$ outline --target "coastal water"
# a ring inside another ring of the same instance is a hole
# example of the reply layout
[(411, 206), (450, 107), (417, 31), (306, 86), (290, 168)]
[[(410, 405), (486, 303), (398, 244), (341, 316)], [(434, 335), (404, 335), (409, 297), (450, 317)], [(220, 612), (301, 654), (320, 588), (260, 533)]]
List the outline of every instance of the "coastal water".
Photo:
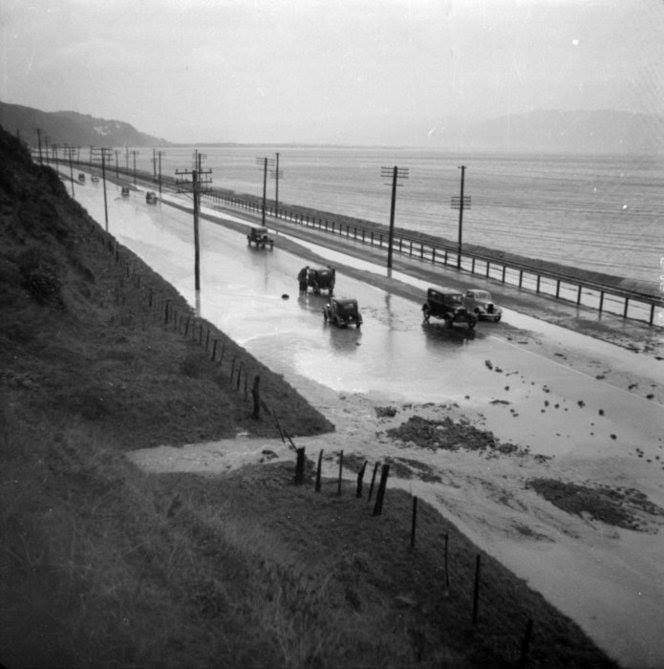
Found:
[[(269, 157), (267, 198), (275, 199), (275, 152), (279, 153), (279, 203), (296, 204), (388, 224), (390, 209), (391, 181), (381, 177), (381, 167), (408, 168), (408, 178), (401, 180), (397, 192), (395, 225), (456, 241), (458, 233), (458, 211), (451, 208), (451, 197), (459, 195), (461, 166), (465, 165), (465, 195), (472, 199), (463, 216), (463, 241), (574, 266), (648, 282), (653, 287), (659, 286), (664, 245), (664, 158), (648, 156), (596, 156), (525, 154), (451, 154), (443, 151), (385, 148), (251, 146), (200, 147), (215, 186), (261, 196), (263, 184), (263, 157)], [(172, 176), (175, 170), (192, 168), (193, 147), (168, 147), (162, 157), (162, 174)], [(137, 157), (137, 168), (152, 171), (152, 150), (142, 149)]]

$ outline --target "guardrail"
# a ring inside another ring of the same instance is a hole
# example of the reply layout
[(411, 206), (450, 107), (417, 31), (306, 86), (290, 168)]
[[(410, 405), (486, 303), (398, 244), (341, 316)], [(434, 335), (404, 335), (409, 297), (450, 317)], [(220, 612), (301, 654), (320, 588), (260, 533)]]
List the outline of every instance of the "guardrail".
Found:
[[(501, 260), (476, 253), (463, 252), (459, 260), (457, 248), (443, 243), (435, 244), (416, 237), (396, 233), (393, 238), (393, 252), (439, 266), (460, 268), (472, 275), (477, 275), (541, 295), (597, 310), (600, 314), (605, 312), (654, 325), (656, 318), (664, 325), (664, 298), (632, 290), (608, 286), (594, 281), (582, 281), (577, 277), (542, 269), (523, 263)], [(290, 222), (331, 234), (337, 235), (356, 242), (387, 250), (389, 241), (387, 233), (357, 225), (338, 222), (333, 219), (301, 213), (285, 208), (280, 208), (278, 213), (272, 207), (265, 213), (273, 218)], [(246, 210), (256, 214), (261, 213), (261, 207), (258, 203), (238, 197), (209, 194), (204, 197), (214, 204), (221, 204)]]
[[(543, 296), (597, 310), (601, 314), (606, 312), (627, 319), (642, 321), (651, 325), (664, 326), (664, 297), (607, 285), (591, 280), (582, 280), (576, 276), (535, 267), (526, 263), (502, 260), (477, 253), (462, 252), (460, 259), (455, 245), (443, 242), (433, 243), (423, 235), (407, 235), (394, 231), (392, 252), (438, 266), (454, 268)], [(388, 250), (388, 234), (378, 226), (372, 227), (354, 223), (344, 223), (342, 217), (316, 215), (300, 210), (297, 206), (279, 207), (278, 213), (273, 206), (266, 208), (266, 216), (341, 237), (357, 243)], [(223, 205), (247, 211), (257, 215), (262, 213), (261, 199), (251, 196), (230, 195), (221, 190), (201, 196), (214, 205)], [(133, 177), (133, 170), (109, 167), (109, 173), (114, 172)], [(154, 183), (156, 179), (149, 173), (137, 171), (135, 176)], [(75, 165), (99, 169), (99, 165), (76, 160)], [(164, 176), (163, 183), (172, 187), (174, 180)], [(58, 160), (62, 164), (68, 161)]]

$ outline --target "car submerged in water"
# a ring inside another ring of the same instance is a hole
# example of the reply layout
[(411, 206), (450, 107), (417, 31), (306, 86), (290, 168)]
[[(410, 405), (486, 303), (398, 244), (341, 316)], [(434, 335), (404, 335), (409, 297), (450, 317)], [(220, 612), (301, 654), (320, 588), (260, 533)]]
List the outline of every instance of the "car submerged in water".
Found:
[(330, 322), (338, 327), (347, 327), (353, 324), (359, 329), (362, 323), (362, 318), (358, 307), (358, 303), (356, 299), (331, 299), (329, 303), (323, 308), (324, 323)]
[(464, 303), (467, 309), (473, 313), (479, 320), (490, 320), (494, 322), (500, 321), (502, 316), (502, 309), (494, 303), (491, 295), (487, 290), (476, 288), (472, 288), (467, 290), (464, 296)]
[(149, 204), (157, 204), (158, 200), (156, 193), (152, 191), (148, 191), (146, 194), (146, 203)]
[(443, 319), (449, 328), (457, 324), (465, 324), (471, 331), (476, 326), (477, 318), (472, 311), (468, 311), (464, 303), (464, 295), (459, 291), (455, 289), (439, 288), (428, 288), (426, 301), (422, 307), (424, 320), (427, 324), (432, 316), (438, 318)]

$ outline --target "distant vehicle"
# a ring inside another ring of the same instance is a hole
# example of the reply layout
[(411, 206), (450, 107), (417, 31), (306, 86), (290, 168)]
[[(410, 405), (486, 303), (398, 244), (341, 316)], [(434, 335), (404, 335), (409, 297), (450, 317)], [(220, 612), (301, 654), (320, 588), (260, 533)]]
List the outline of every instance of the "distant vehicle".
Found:
[(455, 324), (461, 323), (466, 324), (468, 328), (472, 330), (475, 326), (478, 318), (471, 312), (467, 310), (464, 304), (464, 297), (462, 293), (454, 289), (438, 288), (429, 288), (427, 291), (427, 299), (422, 308), (424, 321), (428, 323), (431, 316), (443, 319), (447, 326), (451, 327)]
[(329, 322), (339, 327), (346, 327), (353, 324), (359, 329), (362, 323), (362, 318), (358, 308), (357, 300), (353, 299), (331, 299), (329, 303), (324, 306), (323, 310), (324, 322)]
[(268, 246), (273, 250), (274, 240), (269, 236), (267, 227), (252, 227), (247, 237), (249, 246), (255, 244), (256, 248), (264, 248)]
[(146, 203), (151, 204), (155, 204), (159, 201), (158, 200), (156, 193), (152, 191), (148, 191), (146, 194)]
[(130, 195), (130, 187), (125, 185), (121, 187), (121, 193), (122, 197), (129, 197)]
[(86, 179), (85, 178), (85, 174), (83, 173), (79, 173), (77, 178), (80, 183), (85, 183)]
[(307, 266), (300, 270), (298, 277), (299, 288), (301, 292), (306, 292), (310, 286), (316, 296), (320, 294), (322, 290), (327, 290), (330, 297), (333, 293), (336, 276), (336, 270), (330, 266), (323, 268), (311, 268)]
[(502, 309), (494, 303), (491, 294), (486, 290), (475, 288), (467, 290), (464, 297), (464, 303), (466, 307), (470, 312), (474, 313), (477, 318), (481, 320), (491, 320), (495, 322), (501, 321), (502, 313)]
[(99, 176), (95, 175), (92, 175), (91, 178), (91, 182), (96, 183), (97, 183), (100, 181)]

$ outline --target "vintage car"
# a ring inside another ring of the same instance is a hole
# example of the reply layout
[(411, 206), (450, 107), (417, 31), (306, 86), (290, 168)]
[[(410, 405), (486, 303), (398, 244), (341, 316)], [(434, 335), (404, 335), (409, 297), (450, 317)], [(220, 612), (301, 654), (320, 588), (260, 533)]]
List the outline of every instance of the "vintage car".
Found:
[(424, 321), (428, 323), (431, 316), (443, 319), (449, 327), (459, 323), (464, 323), (471, 330), (476, 326), (477, 318), (474, 313), (467, 310), (464, 304), (464, 298), (462, 293), (456, 289), (436, 288), (429, 288), (427, 291), (427, 299), (422, 308)]
[(301, 292), (305, 292), (311, 287), (315, 295), (320, 295), (322, 290), (327, 290), (330, 297), (333, 293), (336, 277), (336, 273), (335, 269), (329, 266), (324, 268), (313, 268), (306, 266), (299, 271), (298, 278), (299, 288)]
[(81, 183), (85, 183), (86, 180), (85, 175), (84, 173), (79, 173), (78, 176), (78, 181)]
[(272, 249), (275, 241), (269, 236), (267, 227), (252, 227), (247, 237), (248, 243), (250, 245), (255, 244), (256, 248), (264, 248), (268, 246)]
[(91, 182), (94, 183), (98, 183), (100, 180), (99, 176), (95, 175), (92, 175), (91, 178)]
[(121, 188), (121, 193), (122, 197), (129, 197), (130, 195), (130, 190), (129, 186), (125, 185), (124, 184)]
[(479, 319), (491, 320), (495, 322), (500, 321), (502, 314), (502, 309), (494, 303), (490, 293), (484, 289), (472, 288), (466, 291), (464, 298), (464, 303), (468, 311), (472, 312)]
[(362, 323), (362, 318), (358, 308), (357, 300), (353, 299), (332, 299), (323, 309), (324, 322), (329, 322), (339, 327), (346, 327), (354, 323), (358, 329)]
[(159, 201), (158, 200), (156, 193), (152, 191), (148, 191), (146, 194), (146, 203), (151, 204), (155, 204)]

